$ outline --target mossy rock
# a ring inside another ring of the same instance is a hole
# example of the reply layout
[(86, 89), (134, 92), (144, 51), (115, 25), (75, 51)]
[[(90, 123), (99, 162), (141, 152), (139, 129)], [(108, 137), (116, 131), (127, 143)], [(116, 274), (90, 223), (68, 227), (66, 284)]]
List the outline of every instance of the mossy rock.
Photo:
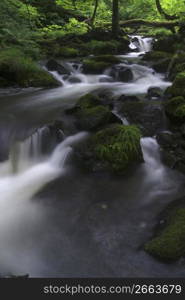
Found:
[(0, 80), (1, 87), (6, 86), (12, 86), (17, 85), (23, 87), (27, 87), (31, 86), (36, 87), (56, 87), (61, 85), (53, 76), (44, 70), (40, 67), (30, 58), (24, 55), (20, 50), (11, 48), (0, 52), (0, 64), (1, 82)]
[(162, 260), (167, 261), (173, 261), (178, 259), (183, 256), (185, 256), (185, 208), (177, 208), (173, 213), (168, 215), (165, 226), (159, 234), (145, 245), (145, 251), (146, 251), (150, 254)]
[(98, 74), (102, 73), (105, 69), (109, 68), (111, 65), (110, 63), (102, 62), (95, 62), (95, 61), (90, 59), (86, 59), (85, 61), (84, 59), (83, 66), (83, 72), (87, 74)]
[(142, 132), (143, 136), (153, 136), (160, 130), (163, 125), (163, 112), (161, 108), (161, 101), (159, 100), (150, 101), (146, 100), (139, 101), (137, 100), (128, 100), (130, 99), (123, 101), (124, 102), (120, 104), (120, 109), (119, 113), (128, 120), (129, 124), (133, 124), (138, 126)]
[(104, 62), (112, 64), (116, 64), (121, 63), (121, 61), (117, 56), (111, 55), (98, 55), (100, 56), (95, 56), (91, 57), (91, 61), (92, 60), (96, 62)]
[(185, 96), (185, 72), (181, 72), (177, 74), (173, 83), (172, 86), (171, 86), (167, 89), (165, 93), (168, 95), (175, 96)]
[(92, 108), (98, 105), (102, 105), (102, 103), (100, 99), (97, 95), (92, 94), (88, 94), (84, 96), (83, 96), (78, 100), (76, 104), (76, 108), (79, 108), (83, 110), (84, 109), (88, 108)]
[(118, 122), (118, 120), (116, 116), (106, 107), (105, 107), (102, 105), (98, 105), (98, 106), (90, 108), (82, 109), (84, 110), (79, 110), (77, 113), (77, 119), (78, 117), (77, 125), (79, 129), (86, 130), (94, 130), (101, 127), (111, 123)]
[(152, 51), (147, 53), (143, 56), (143, 58), (141, 59), (148, 61), (153, 61), (169, 58), (173, 57), (172, 56), (170, 53), (159, 51)]
[(172, 59), (170, 68), (169, 77), (171, 80), (174, 80), (177, 74), (183, 72), (185, 72), (185, 52), (184, 52), (180, 51), (182, 52), (177, 52), (173, 57), (173, 59)]
[(58, 49), (57, 53), (54, 54), (59, 57), (71, 58), (79, 56), (80, 54), (78, 49), (67, 47), (62, 47)]
[(102, 73), (105, 69), (110, 67), (115, 64), (117, 64), (121, 62), (120, 59), (112, 55), (101, 55), (99, 56), (93, 56), (88, 58), (83, 61), (83, 69), (84, 73), (97, 74)]
[(157, 51), (152, 51), (147, 53), (143, 56), (143, 60), (148, 61), (152, 64), (151, 65), (155, 71), (160, 72), (165, 72), (167, 71), (169, 66), (172, 59), (172, 55), (170, 53)]
[(170, 53), (174, 53), (177, 49), (177, 46), (179, 49), (179, 43), (181, 43), (181, 37), (176, 35), (171, 35), (167, 36), (161, 37), (155, 42), (153, 47), (154, 51), (162, 51)]
[(119, 41), (115, 40), (105, 41), (91, 40), (91, 41), (87, 43), (84, 45), (85, 49), (86, 49), (92, 54), (98, 55), (105, 54), (115, 54), (119, 53), (120, 47), (121, 47), (121, 43)]
[(165, 110), (166, 114), (172, 122), (173, 121), (179, 123), (183, 123), (185, 120), (185, 98), (181, 96), (176, 96), (178, 97), (171, 98), (170, 100), (166, 101), (165, 106)]
[(137, 126), (127, 126), (116, 124), (111, 126), (98, 132), (90, 138), (89, 143), (89, 151), (92, 151), (95, 162), (97, 160), (101, 162), (105, 167), (114, 172), (122, 173), (126, 171), (130, 166), (136, 163), (143, 161), (142, 153), (140, 143), (141, 133)]
[(77, 118), (76, 124), (79, 129), (84, 130), (94, 130), (111, 123), (119, 122), (119, 119), (110, 111), (108, 107), (103, 106), (101, 101), (98, 96), (90, 94), (89, 94), (80, 98), (75, 107), (73, 110), (75, 112), (76, 120)]
[(183, 72), (185, 72), (185, 62), (183, 63), (179, 63), (177, 64), (173, 63), (170, 69), (169, 79), (172, 80), (174, 80), (177, 74)]

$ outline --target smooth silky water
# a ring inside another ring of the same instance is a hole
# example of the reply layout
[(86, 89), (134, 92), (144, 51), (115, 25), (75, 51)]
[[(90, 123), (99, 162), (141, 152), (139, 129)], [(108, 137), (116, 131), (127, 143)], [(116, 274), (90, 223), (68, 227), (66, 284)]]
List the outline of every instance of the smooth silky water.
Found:
[[(139, 165), (134, 172), (126, 177), (115, 177), (109, 174), (84, 174), (72, 164), (71, 156), (73, 151), (73, 145), (84, 139), (89, 134), (84, 132), (78, 133), (66, 138), (45, 153), (42, 148), (42, 138), (46, 129), (45, 125), (60, 117), (65, 109), (73, 106), (79, 97), (93, 91), (105, 91), (116, 97), (123, 94), (132, 95), (145, 95), (148, 89), (154, 86), (164, 89), (171, 84), (165, 80), (164, 75), (155, 73), (153, 69), (139, 64), (141, 55), (151, 49), (152, 38), (131, 37), (131, 49), (136, 51), (120, 56), (123, 60), (121, 65), (129, 67), (133, 73), (133, 79), (130, 83), (116, 82), (100, 82), (104, 79), (110, 79), (110, 70), (106, 70), (102, 75), (86, 75), (82, 73), (80, 63), (77, 67), (71, 62), (66, 63), (71, 72), (71, 76), (77, 77), (80, 82), (72, 84), (56, 72), (51, 72), (64, 86), (50, 90), (32, 89), (20, 91), (1, 91), (0, 134), (1, 151), (0, 156), (3, 161), (0, 165), (0, 206), (1, 210), (0, 223), (0, 274), (4, 275), (13, 274), (28, 274), (34, 277), (133, 277), (179, 277), (185, 275), (184, 262), (181, 260), (173, 264), (164, 264), (156, 260), (143, 251), (143, 244), (150, 238), (159, 213), (171, 201), (185, 194), (184, 183), (184, 176), (177, 172), (169, 169), (162, 164), (160, 157), (160, 150), (155, 138), (142, 138), (141, 143), (145, 163)], [(127, 120), (121, 115), (122, 123), (127, 124)], [(10, 148), (9, 158), (5, 156)]]

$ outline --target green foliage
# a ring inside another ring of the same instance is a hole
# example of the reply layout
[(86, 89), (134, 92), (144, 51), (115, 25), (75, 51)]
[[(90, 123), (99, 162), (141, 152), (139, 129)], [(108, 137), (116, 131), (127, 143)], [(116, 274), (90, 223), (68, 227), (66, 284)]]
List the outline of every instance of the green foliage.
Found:
[(150, 254), (160, 259), (167, 261), (176, 260), (185, 255), (185, 209), (183, 208), (179, 208), (175, 210), (175, 212), (168, 216), (167, 221), (165, 227), (155, 238), (148, 242), (145, 246), (145, 250)]
[(181, 96), (177, 96), (169, 100), (165, 103), (165, 111), (169, 118), (173, 121), (183, 123), (185, 119), (185, 98)]
[(182, 72), (177, 74), (173, 83), (172, 86), (167, 89), (167, 93), (171, 95), (172, 96), (185, 96), (185, 72)]
[(88, 28), (87, 24), (83, 22), (80, 22), (74, 18), (71, 18), (68, 23), (65, 23), (67, 24), (61, 26), (61, 25), (54, 24), (52, 25), (48, 25), (39, 30), (41, 35), (46, 39), (52, 40), (56, 40), (62, 38), (66, 35), (72, 34), (79, 35), (83, 34), (87, 32)]
[[(102, 72), (107, 68), (111, 67), (114, 64), (119, 63), (121, 62), (119, 58), (115, 56), (111, 55), (100, 55), (98, 56), (93, 56), (88, 58), (83, 61), (83, 71), (86, 73), (91, 73), (98, 74)], [(106, 44), (105, 42), (104, 44)]]
[(76, 106), (82, 110), (84, 110), (88, 108), (91, 108), (97, 105), (101, 105), (101, 102), (98, 96), (92, 94), (88, 94), (84, 96), (79, 99), (76, 105)]
[(141, 134), (139, 129), (135, 126), (131, 126), (117, 125), (117, 124), (100, 131), (93, 137), (91, 141), (94, 153), (96, 158), (107, 163), (112, 170), (118, 172), (123, 172), (131, 164), (135, 162), (141, 161), (142, 157), (140, 143)]
[(83, 70), (85, 73), (94, 74), (99, 74), (105, 70), (107, 68), (111, 66), (111, 64), (110, 63), (102, 62), (95, 62), (94, 60), (90, 59), (85, 59), (83, 62)]
[(152, 51), (147, 53), (143, 56), (143, 60), (151, 61), (155, 61), (157, 60), (171, 58), (172, 56), (172, 55), (166, 52), (158, 51)]
[(117, 54), (120, 46), (120, 42), (116, 41), (117, 40), (103, 41), (91, 40), (90, 42), (86, 43), (85, 47), (89, 52), (89, 53), (97, 55), (112, 54)]
[(79, 51), (77, 49), (66, 47), (62, 47), (60, 48), (59, 49), (59, 50), (57, 54), (57, 56), (68, 58), (75, 57), (79, 55)]
[(82, 129), (87, 130), (93, 130), (112, 122), (114, 116), (111, 111), (107, 107), (103, 106), (100, 100), (97, 96), (89, 94), (84, 96), (77, 102), (76, 107), (77, 111), (76, 114), (78, 122), (78, 126)]
[(24, 87), (31, 86), (45, 86), (47, 87), (58, 86), (58, 84), (54, 78), (49, 74), (38, 66), (30, 57), (25, 56), (25, 54), (16, 48), (10, 48), (12, 49), (7, 49), (0, 52), (0, 64), (1, 84), (2, 86), (17, 85)]

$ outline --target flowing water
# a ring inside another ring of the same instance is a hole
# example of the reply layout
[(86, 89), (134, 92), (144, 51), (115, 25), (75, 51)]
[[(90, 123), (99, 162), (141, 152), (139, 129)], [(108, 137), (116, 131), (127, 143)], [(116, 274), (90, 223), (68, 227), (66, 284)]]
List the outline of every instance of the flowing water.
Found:
[[(35, 277), (94, 277), (148, 277), (176, 277), (185, 275), (183, 260), (173, 264), (164, 264), (156, 260), (143, 251), (143, 244), (150, 237), (158, 215), (167, 204), (185, 193), (184, 186), (184, 176), (165, 167), (160, 160), (160, 149), (154, 137), (140, 139), (145, 163), (138, 166), (133, 174), (126, 177), (115, 177), (109, 174), (84, 174), (76, 167), (72, 165), (71, 155), (73, 151), (73, 145), (86, 137), (88, 133), (82, 132), (66, 137), (60, 130), (60, 142), (53, 138), (52, 132), (46, 124), (63, 117), (63, 111), (67, 108), (72, 107), (79, 97), (89, 92), (96, 91), (105, 91), (115, 97), (123, 94), (128, 95), (145, 95), (150, 87), (158, 87), (164, 89), (171, 84), (165, 80), (164, 75), (155, 73), (153, 69), (140, 64), (141, 55), (152, 48), (152, 39), (136, 36), (131, 38), (130, 48), (135, 51), (119, 56), (123, 61), (118, 67), (129, 67), (134, 77), (131, 82), (125, 83), (113, 80), (109, 68), (103, 74), (95, 75), (83, 75), (81, 63), (65, 62), (65, 66), (71, 71), (71, 77), (76, 78), (75, 83), (56, 72), (51, 73), (63, 84), (59, 88), (48, 90), (35, 90), (31, 89), (20, 91), (1, 91), (0, 134), (1, 151), (0, 176), (0, 206), (1, 210), (0, 225), (0, 271), (1, 275), (27, 273)], [(127, 125), (127, 120), (121, 115), (122, 122)], [(70, 119), (66, 124), (70, 127)], [(115, 108), (114, 113), (119, 116)]]

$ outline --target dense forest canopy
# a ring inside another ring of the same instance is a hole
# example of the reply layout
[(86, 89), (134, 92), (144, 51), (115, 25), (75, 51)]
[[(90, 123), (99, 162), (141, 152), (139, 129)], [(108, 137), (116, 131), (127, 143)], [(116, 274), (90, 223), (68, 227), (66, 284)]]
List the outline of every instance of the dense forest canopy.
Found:
[[(119, 22), (130, 21), (122, 26), (127, 27), (138, 26), (143, 25), (143, 20), (148, 22), (145, 26), (156, 25), (151, 22), (172, 22), (172, 26), (176, 26), (176, 20), (183, 22), (185, 18), (185, 1), (171, 0), (82, 0), (7, 0), (1, 0), (0, 5), (0, 39), (1, 37), (0, 47), (5, 48), (10, 46), (21, 47), (34, 58), (39, 54), (38, 44), (44, 39), (51, 40), (55, 40), (69, 34), (84, 34), (95, 28), (101, 28), (105, 30), (111, 30), (111, 23), (114, 37), (118, 34), (120, 29)], [(166, 23), (159, 23), (159, 26), (165, 26)], [(139, 19), (139, 23), (131, 20)], [(168, 29), (172, 28), (166, 25)]]

